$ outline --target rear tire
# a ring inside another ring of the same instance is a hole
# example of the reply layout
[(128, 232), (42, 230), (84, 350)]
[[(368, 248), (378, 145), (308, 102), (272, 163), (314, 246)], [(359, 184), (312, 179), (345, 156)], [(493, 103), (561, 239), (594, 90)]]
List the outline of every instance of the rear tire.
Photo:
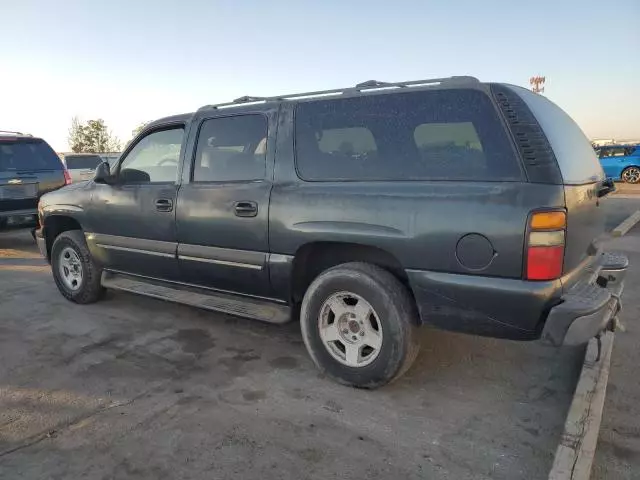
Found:
[(640, 182), (640, 168), (635, 166), (631, 166), (626, 168), (622, 171), (621, 176), (622, 180), (626, 183), (632, 184), (636, 184)]
[(321, 371), (339, 383), (360, 388), (377, 388), (398, 378), (407, 371), (417, 356), (419, 349), (417, 334), (418, 316), (415, 304), (406, 287), (391, 273), (379, 267), (364, 263), (347, 263), (326, 270), (313, 281), (305, 293), (300, 314), (301, 329), (304, 342), (314, 362)]
[(104, 292), (104, 288), (100, 285), (102, 269), (95, 264), (88, 248), (82, 230), (70, 230), (62, 233), (55, 239), (51, 251), (51, 263), (53, 276), (56, 284), (62, 295), (69, 300), (81, 304), (92, 303), (100, 299)]

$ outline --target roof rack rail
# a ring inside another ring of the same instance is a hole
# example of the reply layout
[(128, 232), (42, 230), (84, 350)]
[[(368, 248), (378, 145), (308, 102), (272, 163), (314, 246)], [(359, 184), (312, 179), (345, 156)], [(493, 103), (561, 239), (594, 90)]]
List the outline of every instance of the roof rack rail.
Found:
[(24, 133), (16, 131), (5, 130), (1, 130), (0, 128), (0, 133), (7, 133), (21, 135), (25, 135)]
[(429, 79), (399, 82), (385, 82), (374, 80), (370, 80), (356, 84), (354, 87), (350, 87), (334, 89), (290, 94), (268, 97), (245, 96), (237, 98), (231, 102), (227, 102), (218, 104), (206, 105), (198, 109), (198, 111), (211, 109), (215, 109), (255, 103), (263, 103), (277, 101), (282, 101), (292, 99), (299, 99), (312, 97), (356, 93), (358, 93), (369, 90), (378, 90), (398, 88), (421, 87), (419, 86), (476, 83), (480, 82), (477, 78), (470, 76), (454, 76), (448, 77)]

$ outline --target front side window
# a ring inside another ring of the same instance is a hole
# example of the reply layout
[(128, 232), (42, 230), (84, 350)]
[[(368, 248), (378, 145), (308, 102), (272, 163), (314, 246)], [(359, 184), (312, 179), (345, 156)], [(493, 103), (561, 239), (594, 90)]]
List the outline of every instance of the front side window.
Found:
[(208, 119), (203, 122), (199, 132), (194, 163), (193, 182), (201, 182), (254, 181), (264, 179), (266, 169), (267, 119), (262, 115), (252, 114)]
[(182, 127), (154, 131), (142, 138), (125, 157), (120, 164), (118, 176), (123, 183), (167, 183), (176, 181), (181, 148), (184, 132)]
[(628, 153), (628, 149), (623, 147), (615, 147), (610, 149), (609, 154), (611, 156), (618, 157), (622, 156), (626, 156)]
[(300, 178), (313, 181), (348, 180), (452, 180), (507, 181), (520, 180), (522, 176), (519, 164), (504, 128), (492, 103), (486, 94), (477, 90), (453, 89), (364, 96), (350, 98), (314, 100), (298, 104), (295, 117), (296, 165)]

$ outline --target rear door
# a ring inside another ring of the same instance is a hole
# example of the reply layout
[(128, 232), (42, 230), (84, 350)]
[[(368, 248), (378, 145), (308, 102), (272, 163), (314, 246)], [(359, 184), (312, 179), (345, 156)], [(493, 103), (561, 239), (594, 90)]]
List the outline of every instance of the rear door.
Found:
[(272, 158), (275, 129), (275, 111), (225, 116), (202, 116), (194, 120), (195, 151), (190, 168), (186, 168), (178, 198), (176, 217), (178, 244), (178, 256), (181, 273), (185, 281), (209, 288), (261, 296), (269, 296), (269, 280), (267, 267), (269, 198), (271, 187)]
[(564, 186), (565, 201), (567, 212), (567, 226), (564, 261), (564, 273), (568, 273), (580, 266), (588, 257), (592, 257), (596, 254), (600, 239), (605, 232), (604, 214), (601, 205), (602, 200), (598, 196), (598, 190), (605, 177), (603, 169), (591, 144), (579, 127), (567, 113), (543, 96), (531, 92), (521, 87), (508, 86), (524, 100), (542, 128), (551, 147), (561, 174), (561, 181)]
[(43, 139), (24, 137), (0, 137), (0, 215), (10, 215), (33, 214), (37, 213), (37, 203), (41, 195), (65, 185), (64, 172), (62, 162), (48, 144)]

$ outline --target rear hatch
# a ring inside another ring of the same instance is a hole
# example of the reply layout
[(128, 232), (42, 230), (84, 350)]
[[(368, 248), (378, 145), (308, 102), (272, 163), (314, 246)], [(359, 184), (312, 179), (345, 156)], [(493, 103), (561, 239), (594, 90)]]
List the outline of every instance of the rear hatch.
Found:
[(64, 160), (72, 180), (74, 182), (84, 181), (92, 179), (94, 175), (96, 167), (104, 161), (100, 155), (65, 155)]
[(520, 87), (507, 86), (521, 97), (534, 115), (543, 131), (556, 159), (560, 177), (556, 181), (564, 184), (565, 202), (567, 213), (567, 221), (563, 273), (567, 274), (577, 270), (590, 261), (594, 260), (601, 240), (605, 233), (605, 220), (598, 193), (602, 187), (605, 176), (596, 154), (590, 142), (573, 119), (559, 107), (545, 97)]
[(0, 214), (30, 210), (36, 211), (38, 201), (41, 195), (65, 185), (64, 168), (62, 162), (48, 144), (43, 140), (38, 138), (18, 136), (14, 137), (0, 136)]

